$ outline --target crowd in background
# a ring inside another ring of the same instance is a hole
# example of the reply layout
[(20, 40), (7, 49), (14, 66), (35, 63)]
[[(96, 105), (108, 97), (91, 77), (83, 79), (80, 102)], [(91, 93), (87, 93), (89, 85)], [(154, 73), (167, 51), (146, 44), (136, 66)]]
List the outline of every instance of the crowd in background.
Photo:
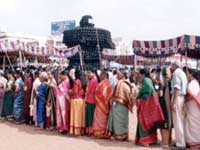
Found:
[(144, 68), (134, 71), (122, 69), (106, 70), (96, 70), (92, 68), (83, 71), (73, 68), (68, 68), (60, 70), (49, 67), (32, 68), (28, 67), (22, 70), (17, 68), (13, 71), (0, 71), (0, 109), (1, 119), (13, 121), (18, 124), (25, 123), (28, 125), (34, 125), (40, 129), (46, 129), (51, 131), (56, 130), (63, 134), (71, 134), (77, 136), (85, 135), (103, 139), (113, 138), (117, 140), (124, 141), (128, 141), (129, 125), (129, 113), (133, 111), (133, 107), (137, 106), (137, 124), (136, 133), (134, 141), (136, 145), (147, 146), (158, 143), (157, 134), (159, 128), (162, 137), (161, 146), (167, 149), (172, 143), (172, 127), (175, 131), (175, 147), (181, 149), (200, 145), (200, 88), (199, 84), (200, 78), (199, 70), (182, 68), (180, 64), (176, 62), (169, 67)]

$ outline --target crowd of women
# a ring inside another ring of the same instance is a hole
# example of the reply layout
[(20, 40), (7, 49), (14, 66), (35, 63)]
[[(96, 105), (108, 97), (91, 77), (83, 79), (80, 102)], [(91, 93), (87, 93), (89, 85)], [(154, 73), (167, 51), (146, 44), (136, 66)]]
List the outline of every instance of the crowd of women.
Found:
[(179, 63), (173, 63), (171, 67), (167, 68), (141, 69), (133, 72), (125, 70), (101, 71), (97, 71), (91, 68), (84, 72), (77, 69), (68, 69), (60, 71), (49, 68), (42, 68), (34, 70), (28, 69), (24, 70), (16, 69), (15, 72), (9, 71), (0, 71), (0, 107), (1, 119), (12, 120), (18, 124), (25, 123), (28, 125), (34, 125), (40, 129), (46, 129), (51, 131), (56, 130), (63, 134), (69, 134), (77, 136), (85, 135), (103, 139), (113, 138), (117, 140), (125, 141), (128, 140), (129, 128), (129, 112), (132, 113), (134, 105), (137, 107), (137, 125), (135, 143), (139, 145), (146, 146), (157, 143), (157, 131), (160, 129), (162, 139), (161, 144), (163, 148), (169, 147), (172, 142), (171, 137), (172, 126), (175, 131), (175, 146), (180, 149), (184, 149), (187, 146), (200, 146), (200, 100), (199, 71), (192, 69), (181, 69)]

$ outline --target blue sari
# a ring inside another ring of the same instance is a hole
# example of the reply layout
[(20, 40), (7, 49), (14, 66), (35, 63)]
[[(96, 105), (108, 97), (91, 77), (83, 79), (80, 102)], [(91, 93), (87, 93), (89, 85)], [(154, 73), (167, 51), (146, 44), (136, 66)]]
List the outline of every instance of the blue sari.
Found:
[(16, 121), (21, 121), (23, 114), (23, 110), (24, 94), (24, 83), (22, 79), (20, 78), (16, 80), (15, 85), (19, 87), (19, 90), (16, 94), (14, 98), (14, 101), (13, 114), (16, 119)]
[(36, 113), (37, 111), (37, 124), (41, 127), (43, 128), (44, 126), (45, 121), (46, 117), (46, 106), (45, 108), (46, 104), (47, 92), (48, 85), (46, 83), (42, 83), (38, 86), (37, 91), (37, 97), (36, 95), (37, 104), (36, 111), (37, 109)]

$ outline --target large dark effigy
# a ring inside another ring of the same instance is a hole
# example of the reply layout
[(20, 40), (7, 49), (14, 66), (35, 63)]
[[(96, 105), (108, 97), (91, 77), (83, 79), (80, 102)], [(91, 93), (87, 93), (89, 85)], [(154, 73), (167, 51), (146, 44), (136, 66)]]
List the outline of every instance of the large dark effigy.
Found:
[[(92, 18), (92, 16), (88, 15), (85, 16), (83, 16), (80, 22), (80, 26), (76, 27), (75, 29), (69, 30), (64, 31), (63, 43), (69, 47), (74, 47), (72, 46), (80, 45), (82, 50), (82, 57), (83, 63), (85, 68), (94, 68), (99, 69), (100, 67), (101, 57), (101, 53), (104, 48), (113, 49), (114, 49), (114, 44), (112, 43), (111, 34), (108, 30), (103, 29), (99, 28), (95, 28), (95, 24), (89, 22)], [(69, 65), (72, 66), (80, 66), (80, 55), (77, 53), (76, 55), (71, 58), (70, 57), (70, 61)]]

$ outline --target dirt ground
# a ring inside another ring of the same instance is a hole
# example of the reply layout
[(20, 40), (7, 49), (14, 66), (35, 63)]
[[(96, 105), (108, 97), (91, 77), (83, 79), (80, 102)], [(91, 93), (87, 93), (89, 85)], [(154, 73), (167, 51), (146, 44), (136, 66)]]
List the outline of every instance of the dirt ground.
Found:
[[(113, 140), (100, 140), (92, 138), (86, 137), (74, 137), (67, 135), (62, 135), (56, 132), (57, 131), (53, 132), (43, 130), (39, 130), (37, 129), (33, 126), (21, 125), (17, 125), (11, 122), (9, 122), (2, 120), (0, 122), (0, 150), (130, 150), (134, 149), (139, 150), (147, 150), (152, 149), (156, 150), (163, 149), (158, 146), (148, 147), (150, 148), (135, 146), (133, 140), (134, 140), (136, 124), (137, 124), (135, 111), (134, 109), (134, 113), (129, 116), (130, 118), (130, 123), (129, 121), (130, 129), (129, 142), (121, 142)], [(160, 135), (159, 138), (160, 140)]]

